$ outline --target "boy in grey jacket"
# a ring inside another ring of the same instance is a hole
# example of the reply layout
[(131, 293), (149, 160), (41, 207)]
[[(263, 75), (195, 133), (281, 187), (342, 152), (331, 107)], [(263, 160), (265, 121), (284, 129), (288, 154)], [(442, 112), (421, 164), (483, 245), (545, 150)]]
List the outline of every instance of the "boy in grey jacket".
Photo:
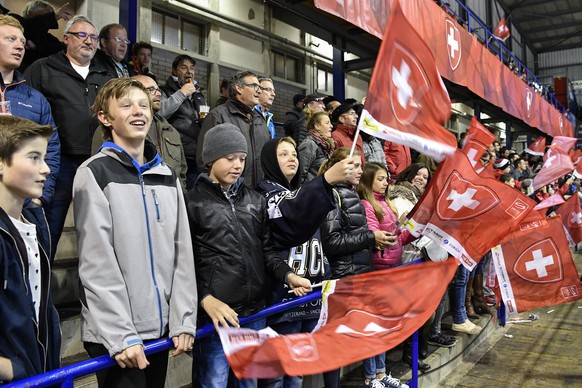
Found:
[(98, 94), (94, 107), (104, 138), (113, 140), (103, 144), (99, 152), (80, 166), (76, 175), (73, 188), (73, 199), (79, 251), (79, 272), (82, 285), (81, 295), (83, 324), (82, 337), (86, 350), (93, 357), (109, 353), (120, 366), (107, 369), (97, 375), (100, 387), (164, 387), (169, 352), (161, 352), (145, 357), (142, 342), (170, 335), (176, 348), (174, 356), (191, 349), (195, 335), (197, 312), (197, 291), (192, 247), (183, 194), (176, 174), (161, 160), (153, 144), (145, 140), (152, 118), (150, 98), (147, 91), (140, 82), (133, 79), (121, 78), (107, 82)]

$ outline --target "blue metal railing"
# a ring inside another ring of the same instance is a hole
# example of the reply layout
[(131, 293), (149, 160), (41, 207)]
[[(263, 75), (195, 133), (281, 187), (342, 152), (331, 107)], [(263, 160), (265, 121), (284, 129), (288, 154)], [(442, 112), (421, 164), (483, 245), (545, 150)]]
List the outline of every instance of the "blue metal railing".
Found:
[[(61, 384), (61, 388), (74, 388), (74, 379), (83, 376), (117, 365), (113, 358), (108, 355), (103, 356), (91, 359), (22, 380), (2, 386), (8, 388), (44, 387)], [(278, 313), (321, 298), (322, 291), (315, 291), (305, 296), (296, 298), (289, 301), (273, 305), (268, 307), (254, 315), (240, 319), (241, 325)], [(169, 337), (149, 342), (145, 344), (145, 356), (168, 349), (173, 348), (173, 342)], [(196, 339), (201, 338), (214, 332), (214, 325), (208, 324), (196, 331)]]
[[(2, 386), (8, 388), (48, 387), (60, 384), (62, 388), (74, 388), (74, 379), (80, 377), (117, 365), (113, 358), (108, 355), (104, 355), (64, 367)], [(322, 296), (322, 291), (315, 291), (310, 294), (277, 304), (272, 305), (267, 307), (256, 314), (246, 317), (240, 319), (240, 324), (243, 325), (256, 320), (264, 318), (321, 298)], [(150, 341), (144, 345), (145, 356), (174, 347), (171, 338), (163, 338), (158, 340)], [(413, 377), (410, 384), (411, 388), (418, 388), (418, 335), (413, 338)], [(198, 339), (212, 334), (215, 330), (213, 324), (209, 324), (204, 326), (196, 331), (196, 338)], [(423, 262), (422, 258), (408, 263), (403, 264), (403, 266), (417, 264)]]
[(506, 47), (504, 43), (496, 38), (493, 34), (485, 25), (478, 16), (474, 15), (472, 11), (459, 0), (456, 0), (458, 6), (464, 10), (467, 16), (467, 20), (463, 20), (460, 15), (449, 8), (451, 15), (457, 18), (458, 22), (467, 24), (468, 31), (476, 36), (492, 53), (498, 56), (503, 63), (507, 63), (512, 60), (517, 68), (517, 72), (516, 77), (520, 74), (525, 74), (527, 78), (523, 81), (531, 85), (536, 84), (542, 91), (542, 95), (544, 95), (546, 100), (562, 113), (566, 112), (567, 108), (560, 103), (555, 96), (518, 58)]

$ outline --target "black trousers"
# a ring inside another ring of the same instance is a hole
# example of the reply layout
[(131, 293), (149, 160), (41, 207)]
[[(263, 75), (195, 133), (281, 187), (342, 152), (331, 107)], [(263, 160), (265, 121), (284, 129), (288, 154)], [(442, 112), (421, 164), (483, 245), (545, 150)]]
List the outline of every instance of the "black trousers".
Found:
[[(117, 365), (106, 369), (96, 373), (99, 388), (139, 388), (143, 387), (152, 388), (164, 388), (168, 364), (169, 350), (167, 350), (146, 356), (150, 364), (146, 369), (142, 370), (135, 368), (121, 368)], [(106, 348), (101, 344), (84, 342), (84, 347), (88, 354), (93, 358), (109, 354)]]

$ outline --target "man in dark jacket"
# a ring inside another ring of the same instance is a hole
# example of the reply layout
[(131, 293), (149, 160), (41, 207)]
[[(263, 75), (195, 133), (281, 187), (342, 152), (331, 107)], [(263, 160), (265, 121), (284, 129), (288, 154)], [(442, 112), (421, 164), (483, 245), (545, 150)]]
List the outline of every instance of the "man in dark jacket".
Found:
[(229, 99), (226, 103), (211, 110), (204, 121), (198, 141), (198, 148), (197, 155), (198, 165), (202, 166), (202, 146), (205, 134), (210, 128), (222, 123), (231, 123), (240, 129), (245, 138), (248, 145), (248, 151), (244, 173), (244, 183), (249, 187), (255, 188), (264, 176), (260, 160), (261, 151), (263, 147), (271, 138), (269, 130), (263, 117), (253, 107), (259, 103), (260, 86), (257, 75), (249, 71), (242, 71), (234, 74), (229, 85)]
[(197, 143), (201, 125), (200, 106), (206, 106), (206, 101), (197, 83), (194, 79), (196, 61), (188, 55), (179, 55), (174, 60), (172, 66), (172, 75), (167, 79), (166, 84), (162, 89), (165, 96), (162, 101), (160, 113), (180, 134), (187, 162), (186, 184), (186, 188), (190, 189), (193, 185), (198, 175), (197, 154)]
[(109, 24), (102, 28), (99, 34), (100, 49), (96, 50), (95, 58), (99, 63), (101, 67), (106, 68), (110, 76), (114, 78), (128, 77), (136, 74), (132, 66), (129, 66), (125, 60), (128, 47), (131, 42), (127, 38), (127, 32), (123, 26), (117, 23)]
[(25, 77), (30, 85), (41, 92), (48, 99), (58, 129), (61, 142), (61, 151), (60, 170), (55, 187), (55, 191), (51, 204), (46, 210), (51, 233), (53, 256), (62, 231), (66, 215), (71, 201), (73, 180), (77, 169), (83, 161), (89, 158), (92, 138), (98, 123), (91, 113), (91, 107), (100, 88), (111, 76), (95, 62), (94, 58), (98, 37), (96, 28), (90, 20), (83, 16), (75, 16), (65, 25), (64, 40), (67, 47), (66, 52), (61, 52), (39, 60), (30, 66), (25, 73)]
[[(10, 101), (10, 113), (16, 116), (22, 117), (42, 125), (50, 125), (55, 128), (50, 106), (45, 97), (39, 92), (26, 84), (21, 74), (15, 70), (20, 64), (22, 60), (14, 60), (12, 56), (13, 52), (24, 53), (23, 28), (17, 20), (11, 16), (1, 15), (0, 20), (0, 41), (5, 43), (0, 44), (0, 90), (6, 101)], [(41, 198), (32, 200), (41, 205), (49, 205), (55, 189), (56, 178), (59, 172), (60, 142), (57, 131), (54, 130), (49, 140), (46, 161), (50, 168), (51, 172), (46, 180)], [(21, 37), (12, 41), (5, 38), (14, 35)]]

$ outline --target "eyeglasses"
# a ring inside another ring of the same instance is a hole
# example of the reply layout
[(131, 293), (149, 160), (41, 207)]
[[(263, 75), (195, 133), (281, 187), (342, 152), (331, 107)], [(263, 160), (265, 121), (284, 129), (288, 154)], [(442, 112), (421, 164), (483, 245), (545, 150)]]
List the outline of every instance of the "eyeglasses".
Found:
[(131, 41), (127, 39), (119, 37), (111, 37), (108, 39), (114, 40), (119, 43), (122, 42), (128, 45), (132, 42)]
[(275, 89), (274, 88), (266, 87), (262, 87), (261, 85), (260, 89), (263, 91), (270, 93), (275, 92)]
[(146, 89), (150, 95), (155, 95), (156, 93), (160, 93), (161, 95), (161, 90), (159, 88), (155, 87), (147, 87)]
[(76, 32), (68, 31), (70, 32), (66, 33), (74, 36), (83, 41), (85, 41), (88, 37), (93, 41), (97, 41), (99, 40), (99, 36), (95, 34), (91, 34), (84, 32)]
[(250, 84), (244, 83), (241, 84), (247, 87), (253, 88), (255, 91), (259, 91), (261, 88), (261, 86), (259, 84), (255, 83)]

